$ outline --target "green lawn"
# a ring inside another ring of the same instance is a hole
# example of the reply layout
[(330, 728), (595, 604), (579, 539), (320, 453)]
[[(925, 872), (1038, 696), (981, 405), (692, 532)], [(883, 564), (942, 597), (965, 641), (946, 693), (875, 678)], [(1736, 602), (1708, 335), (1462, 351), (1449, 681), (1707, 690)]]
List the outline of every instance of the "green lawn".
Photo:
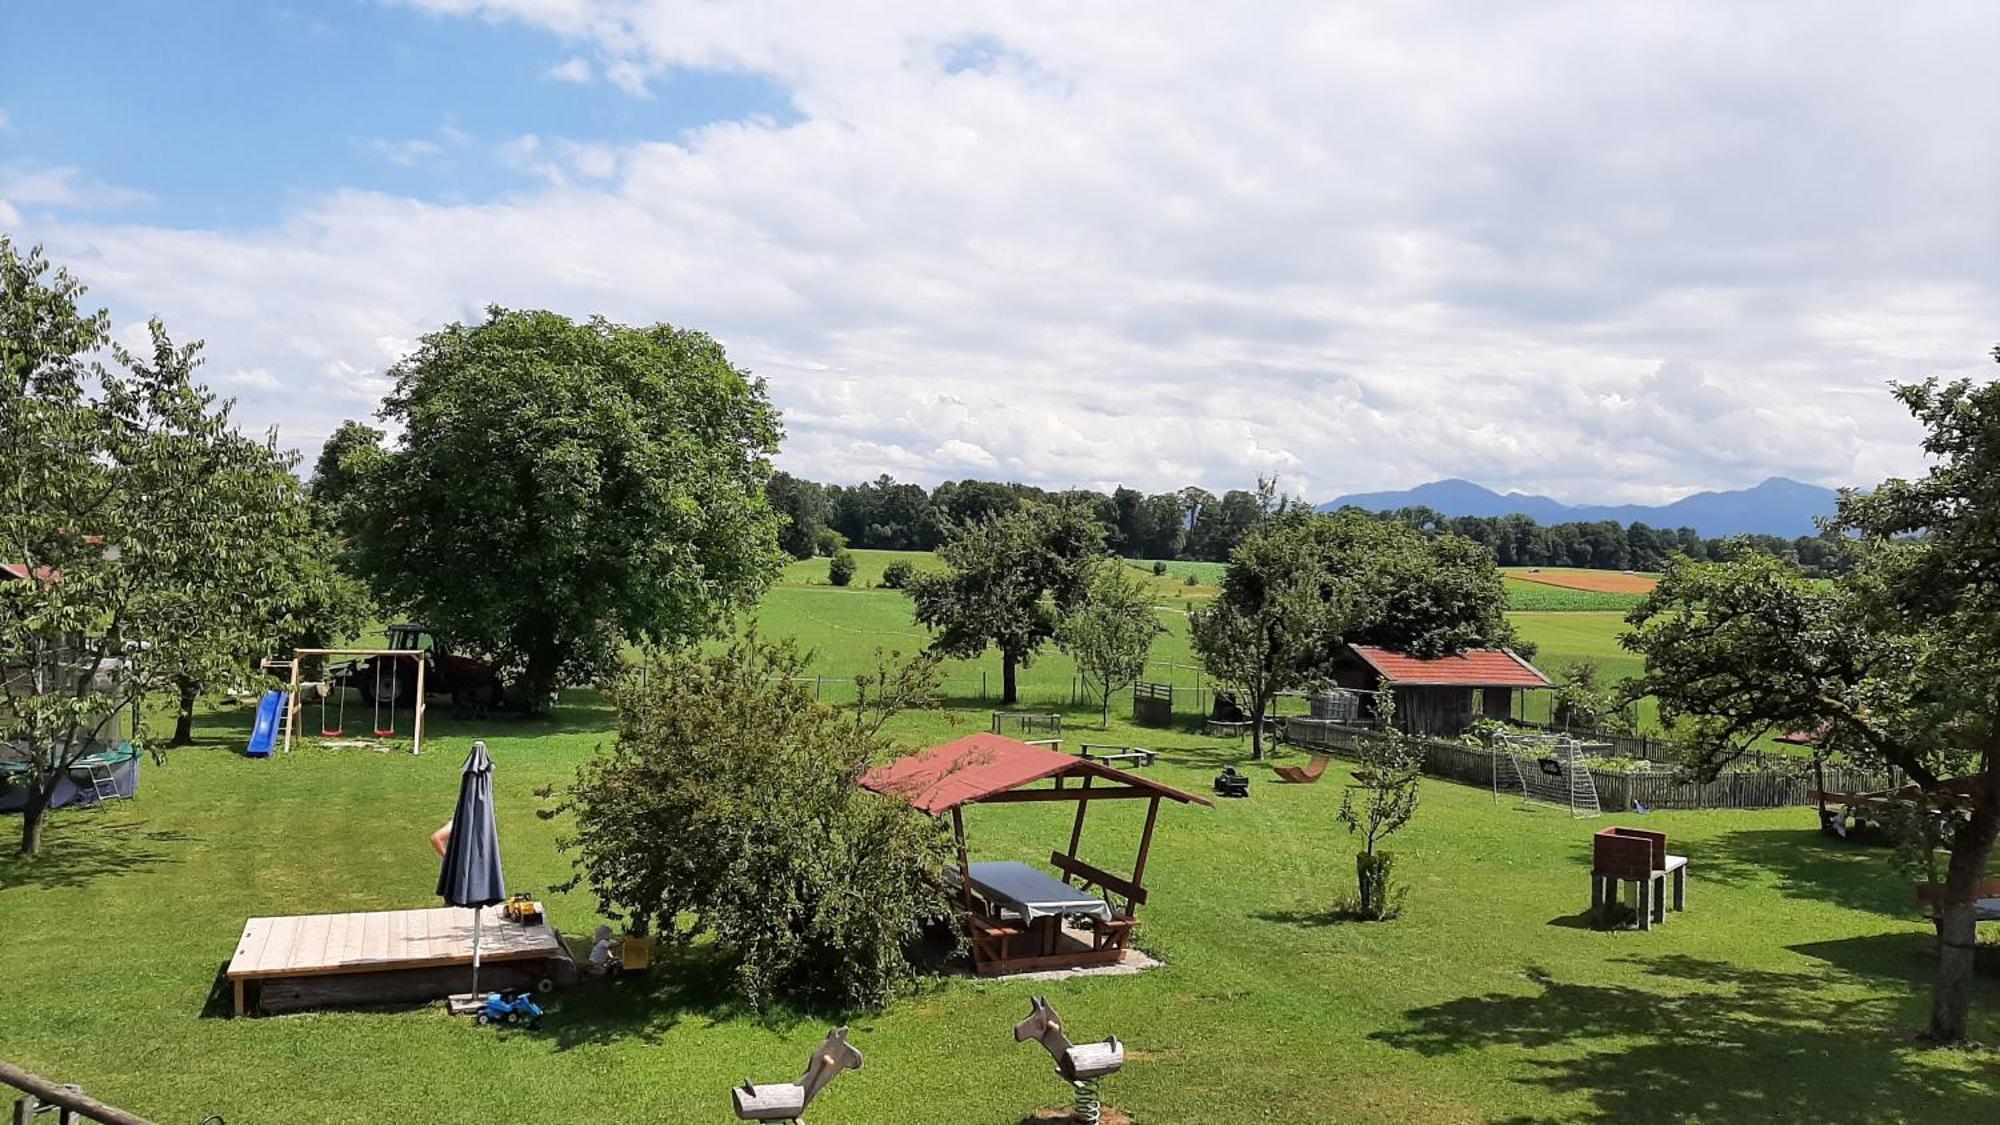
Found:
[[(1597, 933), (1581, 925), (1588, 834), (1603, 823), (1496, 802), (1483, 789), (1430, 781), (1416, 823), (1395, 842), (1413, 889), (1406, 917), (1389, 924), (1334, 923), (1324, 912), (1352, 878), (1352, 844), (1332, 820), (1346, 776), (1336, 767), (1317, 787), (1276, 786), (1259, 770), (1252, 800), (1163, 812), (1141, 940), (1167, 967), (1132, 977), (1038, 984), (947, 979), (881, 1013), (851, 1017), (867, 1068), (842, 1078), (814, 1109), (814, 1122), (1010, 1123), (1064, 1096), (1044, 1054), (1009, 1037), (1033, 994), (1048, 993), (1079, 1038), (1119, 1034), (1132, 1061), (1105, 1089), (1141, 1122), (1591, 1120), (1991, 1121), (2000, 1072), (1992, 1055), (1921, 1052), (1908, 1038), (1925, 1013), (1929, 937), (1882, 851), (1822, 839), (1806, 811), (1648, 816), (1693, 857), (1692, 911), (1651, 933)], [(510, 882), (539, 891), (567, 875), (532, 790), (563, 781), (606, 735), (609, 715), (575, 696), (547, 723), (434, 724), (432, 753), (420, 757), (310, 748), (267, 762), (236, 756), (248, 717), (242, 709), (205, 716), (207, 744), (148, 771), (139, 801), (106, 810), (57, 814), (44, 860), (0, 859), (0, 926), (12, 957), (0, 1028), (4, 1057), (167, 1123), (219, 1112), (232, 1121), (721, 1121), (732, 1082), (793, 1077), (829, 1017), (752, 1016), (716, 999), (714, 967), (702, 958), (670, 959), (650, 976), (564, 993), (541, 1032), (494, 1032), (428, 1009), (228, 1020), (217, 977), (248, 915), (428, 906), (436, 867), (425, 836), (448, 815), (469, 736), (491, 742)], [(1017, 804), (971, 810), (978, 855), (1039, 860), (1066, 834), (1065, 810)], [(1164, 749), (1156, 777), (1197, 790), (1243, 746), (1118, 725), (1110, 737)], [(1110, 867), (1130, 863), (1139, 809), (1113, 802), (1094, 811), (1083, 852)], [(920, 744), (983, 725), (978, 712), (908, 716), (901, 733)], [(587, 894), (546, 895), (553, 921), (574, 936), (598, 921)], [(1980, 1033), (2000, 1037), (2000, 989), (1981, 984)]]

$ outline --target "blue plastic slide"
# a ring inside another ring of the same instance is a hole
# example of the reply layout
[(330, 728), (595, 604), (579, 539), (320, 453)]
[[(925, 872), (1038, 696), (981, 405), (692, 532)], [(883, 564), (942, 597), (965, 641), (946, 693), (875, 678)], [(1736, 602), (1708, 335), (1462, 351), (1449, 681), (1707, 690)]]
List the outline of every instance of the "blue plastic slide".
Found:
[(247, 756), (260, 758), (269, 757), (272, 753), (285, 692), (270, 690), (263, 693), (259, 703), (254, 727), (246, 752)]

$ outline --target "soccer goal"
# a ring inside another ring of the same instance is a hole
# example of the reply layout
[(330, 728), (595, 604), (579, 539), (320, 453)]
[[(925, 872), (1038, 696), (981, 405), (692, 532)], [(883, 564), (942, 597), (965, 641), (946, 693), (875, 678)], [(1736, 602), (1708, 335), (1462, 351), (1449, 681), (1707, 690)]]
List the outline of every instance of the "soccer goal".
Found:
[(1493, 788), (1496, 804), (1502, 791), (1518, 794), (1522, 803), (1540, 802), (1568, 809), (1573, 817), (1593, 817), (1601, 813), (1596, 787), (1580, 743), (1568, 736), (1556, 734), (1503, 734), (1496, 737), (1493, 748)]

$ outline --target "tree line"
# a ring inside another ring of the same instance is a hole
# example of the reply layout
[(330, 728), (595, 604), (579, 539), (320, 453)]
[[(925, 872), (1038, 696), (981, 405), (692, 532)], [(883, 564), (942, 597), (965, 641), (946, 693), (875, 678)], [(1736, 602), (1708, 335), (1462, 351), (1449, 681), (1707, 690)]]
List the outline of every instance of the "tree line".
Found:
[[(1215, 493), (1197, 486), (1150, 494), (1120, 486), (1109, 493), (1084, 489), (1053, 491), (1026, 484), (972, 479), (943, 482), (930, 489), (885, 475), (853, 486), (817, 483), (782, 471), (773, 474), (766, 488), (770, 505), (780, 518), (780, 545), (795, 558), (832, 555), (842, 547), (899, 550), (935, 550), (949, 539), (953, 529), (1015, 511), (1024, 504), (1058, 502), (1082, 508), (1098, 525), (1108, 550), (1129, 558), (1224, 562), (1249, 533), (1277, 514), (1306, 506), (1278, 494), (1274, 480), (1260, 480), (1255, 488)], [(1453, 534), (1488, 547), (1500, 566), (1558, 566), (1616, 570), (1660, 570), (1677, 554), (1701, 561), (1747, 551), (1791, 562), (1813, 578), (1845, 573), (1850, 557), (1844, 538), (1832, 534), (1791, 539), (1766, 534), (1706, 539), (1691, 528), (1656, 528), (1641, 522), (1579, 521), (1544, 526), (1528, 516), (1450, 517), (1424, 506), (1367, 514), (1433, 535)]]

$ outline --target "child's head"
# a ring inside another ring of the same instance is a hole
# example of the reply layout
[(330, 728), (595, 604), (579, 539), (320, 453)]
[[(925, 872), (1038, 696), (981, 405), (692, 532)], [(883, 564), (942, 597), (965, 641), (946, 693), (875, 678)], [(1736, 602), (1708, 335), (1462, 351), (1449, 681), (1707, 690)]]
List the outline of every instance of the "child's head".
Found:
[(608, 925), (600, 924), (596, 929), (596, 938), (600, 940), (609, 939), (612, 935), (612, 929)]

